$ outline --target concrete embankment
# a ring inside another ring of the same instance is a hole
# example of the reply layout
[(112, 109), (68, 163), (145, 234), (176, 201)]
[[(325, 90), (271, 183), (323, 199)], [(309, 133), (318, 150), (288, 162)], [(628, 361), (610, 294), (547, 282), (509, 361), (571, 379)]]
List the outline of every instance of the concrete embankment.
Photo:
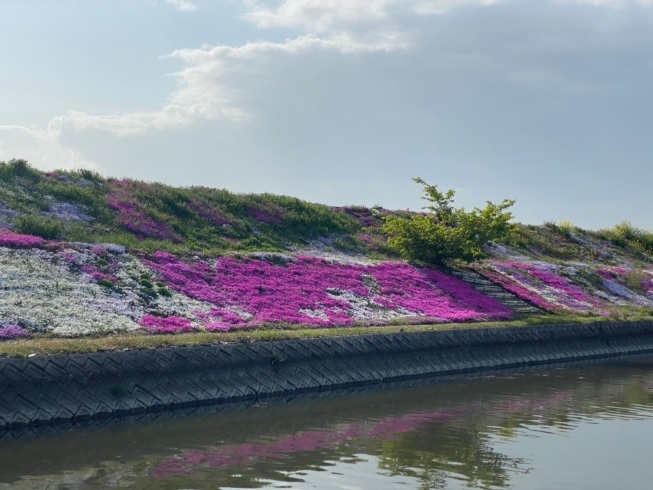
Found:
[(93, 418), (119, 417), (141, 413), (320, 391), (424, 377), (633, 354), (653, 351), (653, 321), (640, 322), (600, 322), (578, 325), (548, 325), (512, 328), (474, 329), (383, 334), (333, 338), (211, 345), (206, 346), (0, 359), (0, 430), (13, 430), (28, 426), (83, 422)]

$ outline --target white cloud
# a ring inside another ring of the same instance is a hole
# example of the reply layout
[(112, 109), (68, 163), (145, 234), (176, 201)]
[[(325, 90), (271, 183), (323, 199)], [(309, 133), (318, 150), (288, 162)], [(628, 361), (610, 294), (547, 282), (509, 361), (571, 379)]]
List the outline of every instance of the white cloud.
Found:
[(189, 12), (197, 10), (197, 8), (191, 1), (187, 0), (165, 0), (166, 3), (176, 6), (180, 11), (185, 11)]
[(79, 151), (63, 147), (59, 142), (59, 135), (58, 131), (37, 129), (8, 125), (0, 125), (0, 161), (7, 161), (13, 158), (20, 158), (28, 160), (34, 166), (42, 170), (52, 170), (61, 168), (68, 169), (86, 168), (95, 170), (99, 169), (98, 165), (84, 158)]
[[(341, 30), (344, 25), (355, 23), (374, 24), (388, 19), (388, 8), (394, 4), (399, 4), (398, 0), (365, 0), (361, 1), (341, 0), (286, 0), (274, 9), (262, 2), (253, 2), (245, 0), (252, 10), (243, 17), (261, 29), (282, 27), (287, 28), (299, 27), (307, 31), (317, 33), (332, 33), (337, 30)], [(402, 2), (406, 5), (413, 2)]]
[[(65, 129), (77, 132), (89, 130), (104, 131), (120, 137), (141, 136), (154, 131), (166, 131), (187, 128), (196, 121), (225, 119), (237, 123), (247, 122), (252, 116), (241, 103), (247, 83), (256, 77), (264, 77), (266, 63), (273, 63), (283, 57), (328, 52), (347, 55), (408, 50), (415, 40), (415, 19), (431, 15), (439, 15), (466, 4), (491, 5), (502, 0), (284, 0), (272, 3), (258, 0), (241, 0), (248, 10), (242, 18), (259, 29), (295, 29), (295, 36), (280, 42), (263, 40), (248, 42), (239, 46), (218, 45), (176, 50), (165, 57), (181, 61), (185, 65), (172, 75), (177, 79), (177, 88), (159, 110), (104, 115), (72, 111), (52, 119), (46, 130), (14, 126), (0, 126), (0, 158), (11, 158), (19, 149), (21, 155), (28, 156), (39, 166), (46, 168), (56, 159), (58, 166), (93, 166), (76, 151), (64, 148), (59, 144), (59, 137)], [(620, 5), (628, 0), (554, 0), (552, 1)], [(196, 10), (196, 5), (187, 0), (164, 0), (184, 11)], [(633, 0), (640, 4), (651, 4), (653, 0)]]
[(331, 34), (357, 28), (376, 29), (381, 25), (390, 26), (399, 29), (398, 18), (407, 14), (429, 15), (443, 13), (466, 4), (491, 5), (501, 0), (330, 0), (285, 0), (275, 7), (270, 6), (269, 3), (256, 0), (242, 0), (251, 9), (243, 17), (261, 29), (272, 28), (301, 28), (307, 32)]
[[(63, 129), (71, 129), (78, 132), (91, 129), (105, 131), (118, 136), (140, 136), (149, 132), (182, 129), (197, 120), (215, 120), (221, 118), (241, 122), (248, 120), (249, 114), (235, 103), (240, 89), (229, 83), (229, 78), (274, 55), (290, 56), (313, 51), (331, 51), (347, 54), (381, 51), (388, 52), (409, 48), (411, 41), (409, 31), (395, 19), (402, 14), (428, 15), (445, 11), (462, 2), (453, 0), (285, 0), (274, 8), (255, 0), (243, 0), (250, 11), (243, 17), (260, 29), (275, 28), (301, 28), (306, 34), (280, 42), (256, 41), (237, 46), (217, 45), (191, 49), (179, 49), (165, 57), (183, 61), (187, 66), (172, 74), (177, 79), (178, 87), (161, 110), (105, 115), (96, 115), (74, 110), (51, 119), (47, 131), (36, 131), (22, 127), (24, 134), (31, 134), (41, 148), (46, 141), (53, 145)], [(188, 0), (165, 0), (183, 11), (194, 11), (197, 7)], [(462, 0), (483, 3), (491, 3), (496, 0)], [(53, 152), (61, 157), (62, 148)], [(74, 160), (72, 153), (63, 160)]]
[(603, 6), (616, 7), (624, 7), (630, 4), (635, 4), (643, 6), (648, 6), (653, 5), (653, 0), (552, 0), (553, 3), (568, 3), (583, 4), (587, 4), (599, 7)]
[(166, 105), (161, 110), (107, 115), (95, 115), (77, 111), (71, 111), (50, 121), (48, 129), (52, 134), (57, 134), (64, 128), (80, 131), (92, 129), (104, 131), (123, 137), (144, 135), (153, 130), (162, 131), (179, 129), (189, 126), (193, 121), (227, 119), (236, 122), (243, 122), (249, 119), (248, 113), (234, 103), (240, 90), (228, 82), (230, 78), (248, 69), (248, 65), (264, 62), (267, 57), (274, 55), (292, 55), (313, 50), (326, 50), (349, 54), (374, 51), (390, 51), (407, 47), (409, 42), (395, 32), (377, 32), (373, 38), (363, 40), (353, 38), (346, 32), (324, 39), (309, 34), (278, 43), (267, 41), (250, 42), (236, 47), (220, 45), (176, 50), (165, 57), (181, 60), (186, 66), (181, 70), (172, 74), (177, 79), (178, 89), (172, 93)]
[(146, 134), (150, 129), (163, 130), (173, 130), (189, 125), (192, 121), (188, 113), (188, 108), (181, 107), (174, 104), (169, 104), (159, 111), (130, 113), (113, 115), (92, 115), (77, 111), (69, 111), (66, 115), (54, 117), (48, 125), (48, 131), (57, 134), (63, 129), (70, 128), (75, 131), (82, 131), (92, 129), (104, 131), (120, 136), (136, 136)]

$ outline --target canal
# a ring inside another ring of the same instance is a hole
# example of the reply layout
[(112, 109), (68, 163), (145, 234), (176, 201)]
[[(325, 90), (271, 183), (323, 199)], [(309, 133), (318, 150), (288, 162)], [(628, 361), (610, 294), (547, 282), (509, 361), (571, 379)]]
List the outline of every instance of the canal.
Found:
[(91, 422), (85, 427), (53, 427), (6, 434), (0, 441), (0, 489), (224, 489), (247, 488), (337, 489), (431, 489), (496, 488), (539, 489), (649, 489), (653, 480), (653, 355), (590, 363), (516, 371), (501, 371), (479, 376), (424, 380), (411, 383), (264, 402), (255, 404), (208, 407), (191, 411), (143, 415), (140, 419)]

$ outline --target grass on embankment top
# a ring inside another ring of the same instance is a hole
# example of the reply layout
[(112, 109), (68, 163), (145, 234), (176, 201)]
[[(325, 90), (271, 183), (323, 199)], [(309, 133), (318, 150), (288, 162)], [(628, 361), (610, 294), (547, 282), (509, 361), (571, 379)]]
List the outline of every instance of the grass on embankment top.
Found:
[[(542, 324), (564, 324), (616, 320), (610, 317), (543, 314), (526, 316), (510, 321), (470, 323), (452, 323), (417, 325), (400, 325), (335, 328), (310, 328), (300, 327), (284, 329), (272, 328), (263, 328), (223, 333), (196, 332), (171, 335), (127, 334), (97, 337), (59, 338), (46, 335), (38, 335), (31, 339), (15, 340), (0, 342), (0, 357), (25, 357), (33, 355), (45, 355), (71, 353), (83, 353), (118, 350), (152, 349), (176, 346), (191, 346), (237, 342), (271, 341), (308, 338), (351, 336), (369, 334), (465, 329), (508, 327), (519, 327)], [(618, 320), (653, 320), (653, 316), (629, 315)]]

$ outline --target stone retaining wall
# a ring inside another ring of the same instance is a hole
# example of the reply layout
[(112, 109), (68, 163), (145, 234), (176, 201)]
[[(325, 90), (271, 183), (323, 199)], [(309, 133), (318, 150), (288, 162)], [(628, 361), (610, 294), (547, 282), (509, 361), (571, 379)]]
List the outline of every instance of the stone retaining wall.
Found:
[(649, 352), (653, 352), (653, 322), (599, 322), (582, 325), (553, 325), (526, 327), (380, 334), (335, 338), (228, 344), (129, 351), (0, 359), (0, 431), (60, 423), (80, 423), (96, 418), (118, 417), (141, 413), (320, 391), (424, 377)]

